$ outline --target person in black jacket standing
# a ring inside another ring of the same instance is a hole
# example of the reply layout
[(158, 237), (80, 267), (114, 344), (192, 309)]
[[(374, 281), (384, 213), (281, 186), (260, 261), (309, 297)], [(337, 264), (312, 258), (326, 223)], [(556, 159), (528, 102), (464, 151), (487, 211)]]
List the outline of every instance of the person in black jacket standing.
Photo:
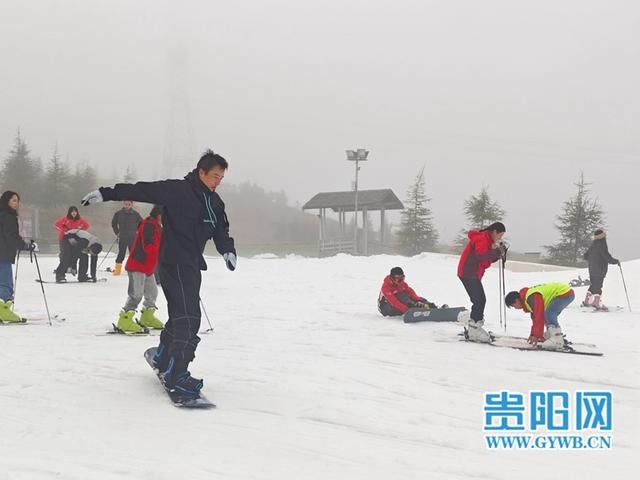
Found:
[(139, 182), (135, 184), (118, 184), (113, 187), (103, 187), (86, 195), (82, 200), (83, 205), (106, 201), (130, 199), (164, 206), (163, 225), (163, 236), (158, 267), (162, 281), (161, 286), (167, 301), (169, 318), (161, 335), (155, 362), (167, 386), (185, 396), (198, 396), (203, 384), (202, 380), (192, 377), (186, 368), (195, 357), (195, 352), (200, 339), (197, 334), (199, 330), (201, 318), (200, 305), (201, 270), (208, 269), (203, 254), (207, 240), (212, 239), (218, 252), (223, 256), (227, 268), (232, 271), (236, 268), (236, 252), (233, 238), (229, 236), (229, 226), (224, 203), (215, 190), (224, 178), (229, 163), (221, 156), (208, 149), (200, 159), (195, 169), (182, 180), (177, 179), (152, 182)]
[(592, 244), (582, 257), (588, 262), (590, 281), (590, 285), (582, 305), (585, 306), (591, 306), (600, 310), (607, 310), (607, 307), (602, 303), (601, 299), (603, 282), (608, 270), (608, 264), (619, 265), (620, 261), (612, 256), (609, 252), (606, 240), (606, 232), (601, 229), (597, 229), (594, 233)]
[(118, 240), (118, 252), (114, 271), (112, 275), (121, 275), (122, 265), (127, 249), (130, 249), (138, 227), (142, 219), (141, 215), (133, 208), (133, 202), (127, 199), (123, 201), (123, 208), (116, 212), (112, 219), (112, 228)]
[(18, 250), (37, 250), (37, 245), (34, 241), (29, 242), (25, 241), (19, 234), (17, 209), (19, 204), (19, 195), (12, 191), (5, 191), (0, 197), (0, 321), (16, 323), (23, 320), (13, 312), (14, 280), (13, 282), (12, 265), (14, 264), (16, 256)]

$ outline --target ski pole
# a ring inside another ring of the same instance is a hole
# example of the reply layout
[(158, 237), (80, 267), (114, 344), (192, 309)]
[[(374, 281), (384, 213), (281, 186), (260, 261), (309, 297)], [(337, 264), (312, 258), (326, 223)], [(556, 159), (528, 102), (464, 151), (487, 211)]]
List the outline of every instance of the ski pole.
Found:
[(18, 250), (15, 265), (14, 288), (13, 286), (13, 300), (12, 309), (16, 308), (15, 307), (15, 301), (17, 289), (18, 270), (20, 254), (21, 250)]
[(629, 310), (630, 313), (632, 311), (630, 301), (626, 284), (622, 268), (621, 264), (619, 264), (619, 266), (623, 283), (624, 288), (627, 301)]
[(211, 323), (208, 315), (205, 308), (203, 303), (201, 299), (200, 300), (200, 304), (208, 323), (210, 328), (204, 331), (206, 332), (203, 333), (206, 333), (213, 332), (214, 329)]
[(506, 295), (505, 269), (506, 259), (506, 251), (502, 259), (502, 263), (501, 267), (502, 273), (502, 289), (501, 304), (503, 311), (504, 320), (504, 324), (505, 332), (507, 329), (507, 312), (506, 305), (504, 299)]
[(116, 238), (112, 244), (111, 245), (107, 252), (104, 256), (99, 265), (98, 265), (96, 270), (99, 271), (100, 268), (104, 261), (108, 256), (117, 242), (118, 241), (117, 236)]
[(32, 249), (30, 252), (31, 260), (35, 259), (39, 281), (43, 295), (46, 310), (49, 323), (50, 326), (52, 326), (52, 322), (48, 306), (48, 304), (44, 288), (44, 284), (42, 278), (36, 253)]
[(502, 275), (503, 273), (501, 268), (499, 268), (498, 284), (499, 288), (499, 311), (500, 327), (504, 326), (503, 325), (503, 319), (502, 298)]

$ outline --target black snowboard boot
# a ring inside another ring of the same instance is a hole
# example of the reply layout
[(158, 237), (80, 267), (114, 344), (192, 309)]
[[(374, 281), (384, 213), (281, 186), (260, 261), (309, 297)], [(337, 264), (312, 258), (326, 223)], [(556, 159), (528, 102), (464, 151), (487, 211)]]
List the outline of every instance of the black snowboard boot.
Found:
[(189, 362), (184, 360), (176, 360), (173, 356), (169, 360), (169, 368), (164, 372), (163, 377), (166, 387), (173, 391), (174, 391), (185, 397), (198, 397), (203, 385), (203, 380), (192, 377), (187, 369)]

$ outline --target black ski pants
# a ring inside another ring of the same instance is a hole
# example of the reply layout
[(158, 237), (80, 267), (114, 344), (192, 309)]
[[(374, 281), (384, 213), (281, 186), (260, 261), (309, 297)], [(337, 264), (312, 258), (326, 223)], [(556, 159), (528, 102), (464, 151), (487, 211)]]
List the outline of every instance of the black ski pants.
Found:
[[(392, 305), (383, 297), (379, 305), (379, 309), (380, 313), (384, 316), (396, 316), (403, 315), (403, 313)], [(411, 309), (415, 303), (411, 298), (406, 292), (400, 292), (396, 297), (399, 301)], [(428, 301), (421, 297), (419, 300), (426, 303)]]
[(75, 269), (79, 258), (84, 248), (88, 245), (88, 241), (84, 239), (66, 238), (63, 241), (61, 253), (62, 252), (60, 263), (56, 269), (56, 279), (64, 279), (66, 272), (69, 267), (73, 267)]
[(161, 279), (161, 286), (167, 301), (168, 315), (168, 320), (161, 334), (160, 342), (164, 344), (169, 357), (173, 356), (177, 360), (192, 361), (195, 357), (195, 352), (200, 339), (197, 334), (199, 330), (201, 321), (200, 300), (201, 272), (197, 267), (186, 265), (174, 265), (161, 263), (158, 268)]
[(128, 248), (130, 253), (130, 251), (134, 238), (134, 237), (128, 238), (130, 237), (120, 237), (118, 240), (118, 252), (115, 263), (122, 264), (126, 255), (127, 250)]
[(89, 256), (90, 258), (90, 278), (96, 279), (97, 263), (98, 256), (93, 254), (81, 253), (79, 257), (78, 268), (78, 280), (82, 281), (89, 278), (87, 274), (89, 267)]
[(605, 277), (603, 276), (590, 276), (590, 285), (588, 291), (595, 295), (601, 295), (602, 293), (603, 282)]
[(471, 319), (475, 321), (481, 321), (484, 317), (484, 311), (486, 303), (486, 297), (483, 286), (480, 279), (474, 278), (467, 278), (459, 277), (472, 302), (472, 307), (470, 315)]

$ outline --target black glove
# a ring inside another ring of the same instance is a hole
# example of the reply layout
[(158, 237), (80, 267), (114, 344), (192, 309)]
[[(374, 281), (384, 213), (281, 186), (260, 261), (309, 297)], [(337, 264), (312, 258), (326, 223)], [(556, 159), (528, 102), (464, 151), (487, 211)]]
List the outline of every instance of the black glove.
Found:
[(613, 259), (615, 265), (620, 265), (620, 260), (618, 259)]

